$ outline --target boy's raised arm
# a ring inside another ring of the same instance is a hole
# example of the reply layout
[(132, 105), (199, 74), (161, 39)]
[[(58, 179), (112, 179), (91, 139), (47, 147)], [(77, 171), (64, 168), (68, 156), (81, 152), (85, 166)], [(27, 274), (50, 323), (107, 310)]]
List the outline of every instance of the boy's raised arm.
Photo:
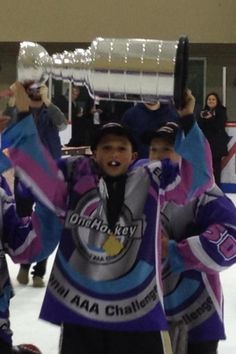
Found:
[(201, 131), (196, 122), (193, 115), (195, 100), (189, 89), (186, 93), (186, 98), (184, 107), (179, 112), (180, 117), (179, 122), (180, 129), (178, 131), (176, 136), (174, 149), (177, 154), (181, 156), (179, 167), (170, 163), (169, 161), (165, 160), (162, 161), (162, 173), (160, 181), (161, 198), (167, 201), (173, 201), (179, 204), (184, 204), (196, 197), (200, 195), (205, 191), (212, 187), (214, 180), (212, 165), (212, 160), (210, 148), (208, 142)]
[(188, 192), (187, 199), (191, 199), (200, 195), (206, 190), (212, 187), (214, 183), (214, 178), (212, 166), (212, 157), (209, 144), (195, 120), (193, 113), (194, 111), (195, 99), (189, 89), (186, 94), (185, 106), (179, 111), (180, 119), (179, 123), (182, 131), (180, 131), (176, 138), (175, 145), (175, 151), (182, 157), (181, 168), (182, 188), (186, 183), (186, 188), (188, 188)]

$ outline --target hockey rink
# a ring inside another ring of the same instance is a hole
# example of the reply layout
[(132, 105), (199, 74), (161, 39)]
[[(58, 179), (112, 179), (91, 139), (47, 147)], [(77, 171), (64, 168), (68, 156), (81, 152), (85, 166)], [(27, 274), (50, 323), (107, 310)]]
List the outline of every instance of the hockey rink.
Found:
[[(15, 297), (12, 299), (10, 308), (11, 314), (11, 323), (14, 333), (13, 338), (14, 344), (25, 343), (31, 343), (37, 345), (41, 350), (43, 354), (58, 354), (59, 335), (60, 331), (59, 327), (47, 323), (38, 319), (40, 308), (45, 292), (45, 288), (33, 288), (31, 284), (24, 286), (17, 284), (16, 277), (19, 266), (12, 263), (8, 256), (8, 262), (12, 281), (15, 291)], [(221, 278), (224, 292), (225, 312), (225, 323), (227, 340), (221, 342), (219, 348), (219, 354), (236, 354), (236, 322), (235, 318), (236, 312), (236, 265), (221, 273)], [(48, 263), (46, 280), (48, 279), (54, 256), (54, 254), (50, 256)], [(236, 194), (231, 194), (230, 196), (236, 205)]]

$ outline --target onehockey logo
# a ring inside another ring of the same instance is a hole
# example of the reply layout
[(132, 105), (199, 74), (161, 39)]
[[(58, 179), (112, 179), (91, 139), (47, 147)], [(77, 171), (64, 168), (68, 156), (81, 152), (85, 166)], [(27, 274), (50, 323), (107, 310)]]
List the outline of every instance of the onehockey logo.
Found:
[[(92, 230), (93, 230), (104, 233), (109, 234), (112, 232), (108, 225), (98, 218), (91, 219), (83, 217), (81, 217), (78, 213), (74, 212), (72, 212), (69, 216), (67, 225), (70, 229), (76, 226), (80, 226), (88, 228)], [(137, 225), (122, 226), (123, 225), (116, 225), (114, 230), (114, 234), (117, 236), (122, 236), (131, 237), (134, 235), (137, 228)]]
[[(79, 201), (75, 209), (68, 212), (66, 220), (66, 227), (71, 230), (72, 235), (75, 246), (80, 255), (80, 259), (90, 263), (103, 265), (112, 263), (122, 261), (128, 267), (136, 258), (145, 228), (145, 223), (142, 218), (135, 219), (127, 206), (123, 205), (122, 209), (116, 224), (112, 230), (108, 224), (106, 214), (106, 203), (99, 198), (96, 190), (92, 190), (87, 193)], [(79, 262), (72, 257), (74, 261), (70, 260), (74, 264)], [(106, 247), (109, 243), (109, 249)]]

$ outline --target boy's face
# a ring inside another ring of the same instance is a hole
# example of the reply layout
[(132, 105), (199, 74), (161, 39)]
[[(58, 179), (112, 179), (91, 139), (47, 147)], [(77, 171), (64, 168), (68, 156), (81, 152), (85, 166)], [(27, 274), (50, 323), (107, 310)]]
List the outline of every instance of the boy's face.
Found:
[(132, 151), (132, 145), (128, 139), (124, 136), (120, 136), (109, 134), (103, 137), (98, 144), (96, 149), (94, 153), (94, 157), (99, 166), (105, 174), (109, 176), (114, 177), (121, 175), (127, 172), (129, 166), (135, 158), (137, 154)]
[(151, 142), (149, 152), (149, 159), (152, 160), (158, 160), (169, 159), (173, 161), (173, 162), (177, 162), (179, 158), (177, 154), (175, 153), (173, 145), (169, 142), (164, 139), (160, 138), (153, 138)]

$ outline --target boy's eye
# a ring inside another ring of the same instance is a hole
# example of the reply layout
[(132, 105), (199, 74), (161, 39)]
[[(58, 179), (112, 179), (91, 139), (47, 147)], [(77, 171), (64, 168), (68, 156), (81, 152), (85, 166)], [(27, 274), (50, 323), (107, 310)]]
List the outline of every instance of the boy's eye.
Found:
[(172, 151), (172, 149), (168, 147), (154, 147), (156, 148), (151, 148), (151, 151), (156, 152), (168, 152)]
[(158, 147), (154, 147), (156, 148), (151, 148), (151, 151), (156, 152), (160, 152), (164, 151), (164, 148)]
[(127, 150), (127, 148), (122, 146), (115, 148), (111, 147), (113, 146), (107, 145), (103, 145), (105, 146), (102, 146), (103, 151), (108, 151), (113, 150), (113, 149), (118, 151), (123, 152)]
[(112, 148), (108, 145), (105, 145), (101, 148), (105, 151), (108, 151)]
[(160, 150), (156, 148), (155, 148), (153, 148), (149, 149), (153, 152), (156, 152)]

